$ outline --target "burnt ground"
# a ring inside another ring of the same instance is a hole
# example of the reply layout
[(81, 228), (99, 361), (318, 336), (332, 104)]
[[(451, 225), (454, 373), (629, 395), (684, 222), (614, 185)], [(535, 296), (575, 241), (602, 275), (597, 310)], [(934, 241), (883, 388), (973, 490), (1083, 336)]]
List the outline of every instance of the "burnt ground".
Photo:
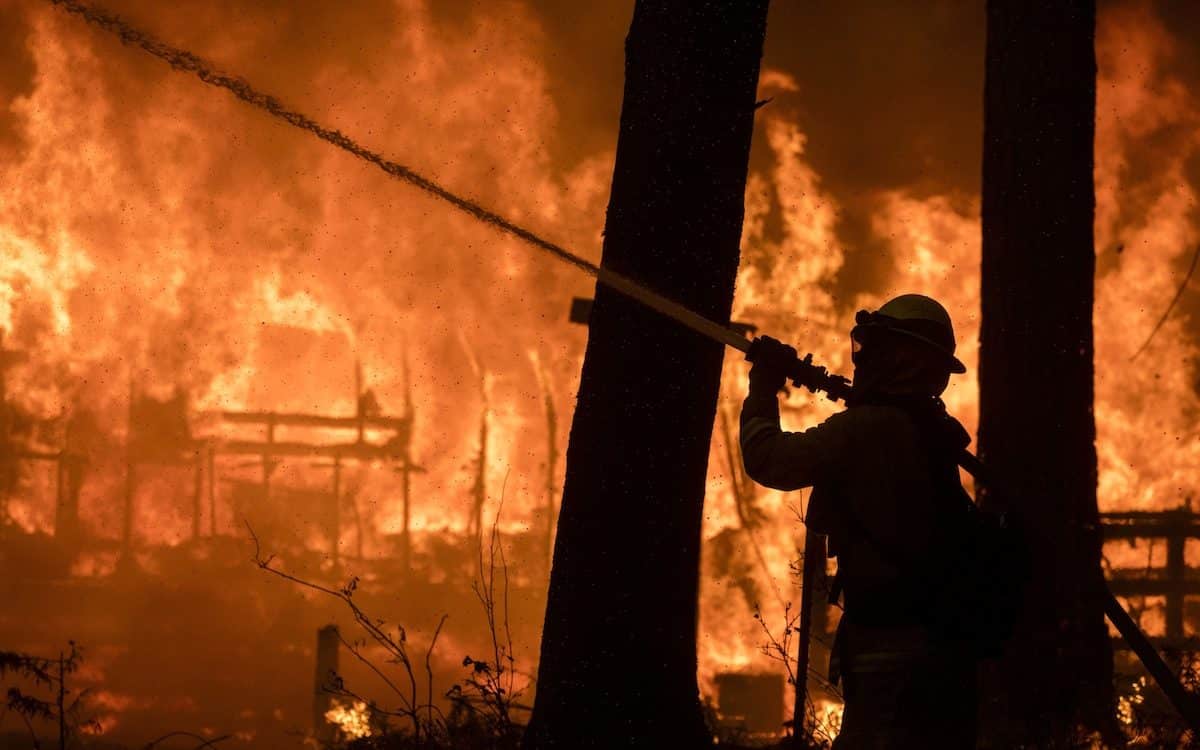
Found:
[[(235, 735), (220, 747), (297, 746), (312, 727), (316, 631), (328, 623), (337, 623), (346, 639), (362, 639), (344, 602), (303, 588), (258, 569), (252, 560), (253, 547), (248, 538), (219, 537), (138, 552), (137, 563), (104, 570), (116, 557), (116, 549), (93, 544), (82, 558), (101, 560), (99, 575), (70, 575), (68, 559), (49, 537), (8, 533), (0, 546), (0, 577), (4, 603), (0, 610), (0, 642), (4, 649), (54, 657), (73, 640), (83, 649), (84, 663), (71, 685), (92, 690), (85, 713), (104, 726), (104, 741), (139, 747), (174, 730), (209, 736)], [(337, 587), (356, 574), (363, 577), (353, 599), (367, 614), (406, 626), (410, 650), (422, 671), (428, 640), (442, 613), (449, 615), (431, 660), (437, 698), (464, 676), (463, 657), (488, 658), (492, 647), (482, 609), (472, 587), (474, 555), (460, 554), (457, 569), (409, 579), (385, 562), (368, 565), (345, 560), (340, 573), (318, 555), (279, 561), (302, 578)], [(519, 666), (533, 664), (545, 593), (514, 575), (510, 579), (510, 624)], [(388, 687), (342, 648), (340, 669), (349, 687), (388, 706)], [(15, 716), (0, 721), (0, 747), (29, 747), (29, 736)], [(403, 686), (407, 678), (392, 665), (379, 665)], [(52, 740), (54, 727), (38, 727), (43, 741)], [(444, 548), (470, 547), (443, 540)], [(418, 673), (419, 689), (424, 695), (426, 680)]]

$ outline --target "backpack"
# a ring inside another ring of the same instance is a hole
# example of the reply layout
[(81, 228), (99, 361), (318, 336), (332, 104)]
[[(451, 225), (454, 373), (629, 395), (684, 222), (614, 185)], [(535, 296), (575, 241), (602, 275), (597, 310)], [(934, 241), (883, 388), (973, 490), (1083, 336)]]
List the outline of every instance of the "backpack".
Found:
[(979, 509), (973, 504), (958, 533), (958, 545), (949, 545), (930, 573), (930, 584), (925, 602), (926, 623), (939, 640), (960, 646), (978, 658), (993, 658), (1000, 655), (1005, 644), (1015, 630), (1031, 568), (1024, 535), (1006, 514)]
[(916, 423), (928, 452), (937, 488), (938, 516), (946, 523), (939, 530), (940, 545), (918, 561), (876, 538), (848, 506), (842, 506), (847, 523), (910, 581), (923, 581), (917, 603), (921, 621), (940, 642), (952, 645), (981, 659), (997, 657), (1015, 629), (1032, 568), (1025, 536), (1008, 514), (978, 508), (958, 479), (959, 464), (978, 478), (983, 466), (965, 448), (970, 438), (960, 424), (946, 412), (940, 399), (891, 404), (903, 408)]

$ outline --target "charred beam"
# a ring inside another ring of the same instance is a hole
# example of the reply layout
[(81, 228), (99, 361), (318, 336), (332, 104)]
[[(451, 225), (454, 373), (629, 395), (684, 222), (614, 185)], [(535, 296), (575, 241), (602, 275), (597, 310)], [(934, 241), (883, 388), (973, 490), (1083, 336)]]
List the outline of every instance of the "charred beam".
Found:
[(362, 426), (368, 429), (384, 429), (398, 431), (406, 429), (409, 423), (408, 418), (363, 415), (359, 416), (341, 417), (309, 414), (265, 411), (242, 412), (230, 411), (221, 411), (205, 415), (214, 414), (224, 421), (231, 424), (243, 424), (330, 428), (337, 429), (358, 429)]
[[(333, 459), (353, 459), (367, 461), (381, 460), (392, 461), (402, 460), (403, 454), (390, 444), (379, 445), (368, 443), (319, 444), (298, 442), (222, 441), (214, 444), (214, 452), (218, 455), (248, 455), (266, 458), (299, 457), (317, 457)], [(413, 467), (413, 471), (419, 472), (423, 470), (419, 467)]]

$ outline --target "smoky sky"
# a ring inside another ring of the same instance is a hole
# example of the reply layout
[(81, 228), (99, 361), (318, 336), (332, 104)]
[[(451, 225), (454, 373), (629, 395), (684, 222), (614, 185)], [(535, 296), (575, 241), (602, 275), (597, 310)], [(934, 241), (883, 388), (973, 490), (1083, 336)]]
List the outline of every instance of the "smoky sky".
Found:
[[(840, 207), (837, 232), (847, 258), (840, 283), (846, 293), (877, 287), (888, 270), (884, 239), (872, 236), (870, 220), (879, 192), (901, 188), (918, 197), (940, 193), (965, 203), (978, 198), (981, 165), (985, 3), (944, 0), (902, 4), (889, 0), (775, 0), (771, 10), (763, 65), (794, 77), (799, 91), (782, 93), (768, 105), (785, 111), (807, 136), (806, 157)], [(219, 59), (221, 49), (250, 43), (255, 51), (254, 82), (302, 105), (307, 88), (322, 73), (334, 71), (370, 85), (379, 56), (402, 16), (388, 0), (333, 4), (314, 0), (225, 0), (173, 8), (142, 0), (114, 0), (106, 5), (171, 41), (193, 46), (198, 54)], [(537, 44), (558, 119), (552, 138), (540, 145), (564, 173), (587, 158), (615, 148), (623, 80), (623, 47), (634, 0), (579, 3), (556, 0), (433, 0), (427, 9), (445, 35), (453, 35), (486, 20), (521, 27), (531, 13), (537, 21)], [(34, 0), (0, 0), (5, 9), (0, 16), (0, 96), (6, 103), (31, 90), (36, 72), (24, 41)], [(1185, 80), (1200, 79), (1200, 6), (1186, 0), (1161, 0), (1145, 4), (1181, 42), (1174, 73)], [(127, 97), (172, 71), (131, 51), (112, 64), (128, 78)], [(0, 155), (20, 147), (14, 119), (6, 108), (0, 119)], [(290, 169), (287, 137), (254, 144), (278, 152), (279, 178), (286, 181)], [(752, 155), (752, 169), (771, 158), (759, 132)], [(481, 50), (463, 66), (486, 63), (487, 50)], [(1192, 182), (1200, 180), (1199, 162), (1189, 165)], [(1101, 0), (1099, 11), (1126, 3)], [(252, 39), (241, 36), (244, 28), (254, 28)], [(197, 87), (196, 96), (216, 95)]]

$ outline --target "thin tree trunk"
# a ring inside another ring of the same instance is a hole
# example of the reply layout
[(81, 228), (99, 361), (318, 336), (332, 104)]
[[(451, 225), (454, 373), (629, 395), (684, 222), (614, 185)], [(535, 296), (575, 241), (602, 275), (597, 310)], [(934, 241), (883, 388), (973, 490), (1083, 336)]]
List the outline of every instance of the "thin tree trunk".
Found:
[(64, 653), (60, 650), (60, 657), (58, 661), (58, 687), (56, 703), (57, 711), (59, 744), (59, 750), (67, 750), (68, 734), (67, 729), (65, 695), (66, 695), (65, 680), (65, 658)]
[(1097, 589), (1103, 578), (1096, 492), (1097, 468), (1093, 411), (1093, 151), (1095, 108), (1094, 0), (989, 0), (988, 15), (983, 196), (982, 321), (980, 375), (980, 444), (982, 456), (998, 480), (984, 502), (1007, 502), (1029, 528), (1035, 570), (1018, 634), (1002, 662), (990, 671), (984, 715), (988, 746), (1045, 746), (1064, 740), (1076, 727), (1105, 728), (1112, 725), (1112, 654)]
[[(721, 373), (722, 347), (601, 286), (596, 295), (567, 458), (533, 715), (525, 737), (525, 748), (699, 747), (712, 745), (702, 717), (696, 678), (696, 630), (702, 511), (707, 465)], [(626, 46), (626, 84), (602, 262), (605, 267), (634, 278), (713, 319), (728, 322), (737, 266), (757, 78), (765, 31), (767, 0), (638, 0)]]

